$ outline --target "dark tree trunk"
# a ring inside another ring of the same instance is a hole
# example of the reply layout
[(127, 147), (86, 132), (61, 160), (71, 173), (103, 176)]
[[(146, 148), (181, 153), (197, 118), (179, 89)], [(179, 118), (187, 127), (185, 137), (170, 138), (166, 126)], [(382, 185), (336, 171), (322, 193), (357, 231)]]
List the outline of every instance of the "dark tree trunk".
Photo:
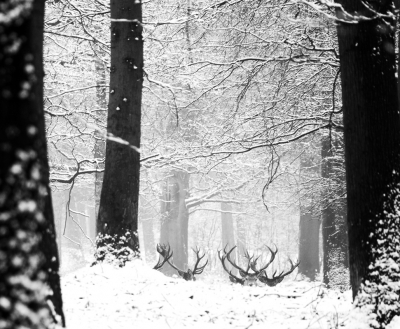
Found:
[[(49, 297), (58, 315), (53, 314), (54, 319), (64, 326), (64, 319), (59, 277), (59, 264), (49, 182), (49, 169), (47, 158), (43, 104), (43, 39), (44, 1), (33, 1), (32, 10), (27, 3), (7, 1), (3, 5), (3, 13), (12, 20), (7, 23), (0, 23), (0, 33), (2, 37), (0, 43), (0, 194), (0, 267), (0, 295), (5, 296), (11, 304), (9, 308), (0, 307), (0, 317), (7, 328), (27, 327), (32, 328), (48, 328), (51, 320), (45, 299)], [(35, 283), (30, 285), (14, 284), (15, 280), (20, 281), (21, 276)], [(43, 284), (48, 284), (53, 292), (51, 296), (45, 296)], [(30, 311), (21, 312), (14, 306), (19, 302)], [(20, 11), (20, 17), (14, 18), (8, 11)]]
[[(379, 17), (360, 0), (339, 1), (348, 14), (361, 15), (372, 18), (348, 23), (340, 22), (337, 27), (340, 55), (344, 124), (347, 194), (350, 265), (351, 282), (354, 298), (359, 294), (358, 306), (368, 304), (372, 306), (372, 311), (376, 316), (377, 327), (384, 327), (394, 315), (399, 314), (400, 306), (390, 296), (400, 294), (398, 279), (400, 274), (399, 263), (400, 242), (399, 219), (399, 184), (400, 124), (397, 89), (395, 53), (393, 1), (369, 1), (365, 2), (386, 18)], [(346, 21), (350, 16), (338, 10), (337, 16)]]
[(137, 233), (138, 223), (138, 206), (140, 158), (137, 149), (140, 145), (141, 106), (143, 75), (143, 59), (142, 20), (141, 3), (129, 0), (111, 0), (111, 55), (110, 92), (107, 123), (107, 134), (113, 139), (108, 139), (106, 145), (106, 154), (104, 178), (97, 224), (97, 232), (103, 236), (107, 234), (118, 239), (129, 234), (128, 245), (136, 253), (140, 252)]
[[(182, 171), (173, 171), (170, 175), (165, 184), (164, 190), (161, 202), (161, 211), (162, 217), (161, 222), (160, 243), (170, 245), (173, 252), (173, 261), (176, 266), (182, 270), (186, 270), (188, 265), (188, 229), (189, 215), (185, 201), (188, 195), (189, 183), (189, 173)], [(162, 269), (163, 273), (169, 275), (176, 274), (176, 270), (172, 269), (168, 264), (165, 264)]]
[(61, 324), (65, 327), (65, 319), (62, 307), (62, 300), (59, 271), (60, 265), (57, 241), (57, 235), (55, 225), (51, 191), (49, 184), (49, 167), (47, 153), (47, 146), (45, 128), (45, 122), (43, 110), (43, 33), (44, 26), (43, 20), (35, 17), (44, 17), (44, 8), (40, 1), (34, 1), (35, 5), (34, 18), (31, 23), (31, 27), (32, 31), (29, 37), (31, 41), (32, 49), (33, 53), (37, 54), (34, 59), (35, 74), (39, 82), (35, 86), (33, 90), (35, 97), (36, 107), (42, 111), (38, 125), (39, 138), (40, 144), (38, 150), (41, 171), (42, 183), (46, 187), (47, 192), (41, 203), (43, 213), (46, 220), (46, 224), (43, 228), (42, 237), (40, 244), (40, 250), (44, 253), (45, 259), (44, 269), (47, 273), (47, 277), (48, 282), (54, 294), (49, 297), (54, 306), (56, 312), (61, 318)]
[(321, 175), (324, 180), (324, 187), (321, 198), (322, 228), (323, 262), (323, 281), (328, 288), (337, 288), (341, 290), (346, 290), (349, 286), (348, 252), (347, 233), (346, 210), (346, 202), (341, 198), (344, 194), (345, 184), (344, 169), (343, 162), (341, 161), (343, 153), (338, 153), (343, 147), (343, 143), (339, 143), (333, 135), (332, 140), (326, 136), (322, 141), (321, 155), (322, 159), (321, 171)]

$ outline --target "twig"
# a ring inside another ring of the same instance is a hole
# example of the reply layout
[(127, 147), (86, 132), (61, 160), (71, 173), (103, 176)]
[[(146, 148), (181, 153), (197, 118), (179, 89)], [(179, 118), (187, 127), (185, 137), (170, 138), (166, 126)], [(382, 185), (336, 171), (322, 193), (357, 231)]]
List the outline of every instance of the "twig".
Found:
[(265, 294), (261, 297), (259, 298), (262, 298), (266, 296), (274, 296), (274, 295), (279, 297), (292, 298), (299, 298), (303, 296), (304, 295), (297, 294), (299, 295), (288, 295), (276, 293), (268, 293), (266, 294)]

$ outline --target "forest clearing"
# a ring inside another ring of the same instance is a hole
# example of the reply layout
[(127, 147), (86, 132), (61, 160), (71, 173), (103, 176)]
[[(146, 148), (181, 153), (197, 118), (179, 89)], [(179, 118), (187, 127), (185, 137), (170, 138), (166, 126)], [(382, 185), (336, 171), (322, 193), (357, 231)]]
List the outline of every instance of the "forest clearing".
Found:
[[(205, 276), (194, 282), (185, 281), (179, 278), (171, 278), (151, 269), (139, 260), (135, 261), (120, 269), (108, 264), (98, 265), (81, 269), (62, 278), (64, 309), (67, 315), (68, 328), (85, 329), (99, 329), (116, 328), (125, 329), (134, 327), (141, 329), (149, 328), (170, 329), (192, 328), (197, 329), (216, 329), (239, 328), (310, 329), (357, 328), (348, 325), (351, 306), (351, 291), (343, 292), (328, 290), (320, 283), (288, 280), (276, 287), (258, 286), (244, 286), (231, 284), (226, 276)], [(394, 324), (390, 328), (395, 329)]]

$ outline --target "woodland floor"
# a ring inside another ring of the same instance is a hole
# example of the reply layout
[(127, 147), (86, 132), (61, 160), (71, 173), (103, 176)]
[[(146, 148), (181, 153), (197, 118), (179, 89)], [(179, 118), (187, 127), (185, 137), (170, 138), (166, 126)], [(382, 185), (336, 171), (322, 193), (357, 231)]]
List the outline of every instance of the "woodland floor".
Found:
[(351, 291), (342, 292), (325, 289), (321, 284), (302, 281), (291, 281), (287, 279), (276, 287), (272, 288), (266, 286), (246, 287), (230, 283), (228, 278), (208, 275), (202, 276), (195, 282), (187, 282), (179, 278), (170, 278), (151, 268), (138, 259), (123, 268), (117, 268), (109, 264), (103, 264), (85, 268), (66, 274), (62, 277), (64, 308), (68, 329), (110, 328), (115, 329), (133, 328), (137, 329), (146, 328), (168, 329), (193, 328), (205, 329), (210, 328), (223, 328), (314, 329), (349, 328), (349, 317), (351, 309)]

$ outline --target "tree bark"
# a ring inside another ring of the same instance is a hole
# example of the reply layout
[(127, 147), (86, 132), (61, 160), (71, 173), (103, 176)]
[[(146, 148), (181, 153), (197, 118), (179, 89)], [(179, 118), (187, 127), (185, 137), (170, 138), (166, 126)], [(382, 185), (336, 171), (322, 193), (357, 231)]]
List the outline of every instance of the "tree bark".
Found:
[[(161, 202), (161, 212), (162, 216), (161, 223), (160, 242), (163, 244), (169, 244), (173, 253), (173, 259), (174, 265), (183, 270), (186, 270), (188, 266), (188, 229), (189, 215), (185, 201), (188, 195), (189, 183), (189, 173), (182, 171), (174, 171), (169, 174), (171, 175), (166, 181), (164, 188), (163, 196)], [(175, 270), (166, 263), (161, 270), (167, 275), (177, 274)]]
[[(347, 13), (338, 10), (337, 15), (342, 20), (337, 27), (340, 55), (344, 125), (348, 218), (350, 264), (350, 273), (353, 297), (359, 296), (357, 306), (369, 305), (372, 307), (371, 316), (375, 317), (374, 326), (382, 329), (394, 316), (399, 314), (400, 306), (391, 296), (400, 294), (400, 289), (398, 285), (399, 270), (400, 233), (398, 229), (399, 217), (399, 185), (400, 123), (397, 91), (394, 30), (395, 25), (393, 1), (367, 1), (345, 0), (339, 2)], [(371, 6), (374, 10), (368, 9), (367, 5)], [(360, 19), (360, 15), (369, 19)], [(384, 16), (376, 15), (377, 11)]]
[(342, 163), (335, 160), (333, 149), (344, 148), (333, 135), (332, 141), (327, 135), (322, 141), (321, 154), (322, 160), (321, 171), (321, 175), (324, 180), (324, 185), (321, 198), (322, 227), (323, 263), (323, 281), (328, 288), (336, 288), (342, 290), (347, 290), (349, 286), (348, 252), (347, 233), (346, 210), (346, 202), (340, 198), (344, 194), (345, 184), (344, 169)]
[[(7, 1), (2, 5), (3, 12), (10, 20), (0, 22), (0, 32), (2, 36), (0, 44), (0, 219), (0, 294), (11, 306), (0, 308), (0, 318), (4, 327), (11, 328), (23, 327), (36, 328), (49, 328), (51, 321), (50, 313), (46, 301), (46, 297), (52, 303), (57, 314), (53, 314), (53, 320), (65, 326), (59, 277), (59, 264), (49, 179), (43, 105), (43, 47), (44, 1), (37, 0), (31, 4), (21, 1)], [(43, 284), (48, 284), (53, 292), (50, 296), (45, 296)], [(19, 284), (22, 278), (33, 283), (29, 285)], [(27, 308), (26, 312), (19, 312), (18, 303)], [(12, 17), (11, 12), (20, 12), (19, 17)]]
[(65, 219), (65, 211), (63, 211), (65, 202), (64, 199), (64, 193), (59, 191), (55, 191), (52, 195), (52, 200), (53, 208), (57, 210), (54, 213), (54, 217), (56, 232), (57, 243), (60, 267), (61, 269), (62, 257), (62, 250), (61, 246), (62, 238), (62, 232)]
[(97, 230), (99, 234), (120, 238), (129, 233), (128, 245), (135, 253), (139, 253), (139, 246), (137, 233), (138, 223), (138, 206), (140, 158), (138, 151), (134, 148), (139, 148), (140, 142), (141, 107), (143, 74), (143, 61), (142, 18), (141, 3), (129, 0), (111, 0), (111, 60), (110, 83), (110, 94), (108, 110), (107, 129), (108, 136), (122, 139), (122, 141), (108, 139), (106, 143), (106, 154), (104, 178), (97, 224)]

